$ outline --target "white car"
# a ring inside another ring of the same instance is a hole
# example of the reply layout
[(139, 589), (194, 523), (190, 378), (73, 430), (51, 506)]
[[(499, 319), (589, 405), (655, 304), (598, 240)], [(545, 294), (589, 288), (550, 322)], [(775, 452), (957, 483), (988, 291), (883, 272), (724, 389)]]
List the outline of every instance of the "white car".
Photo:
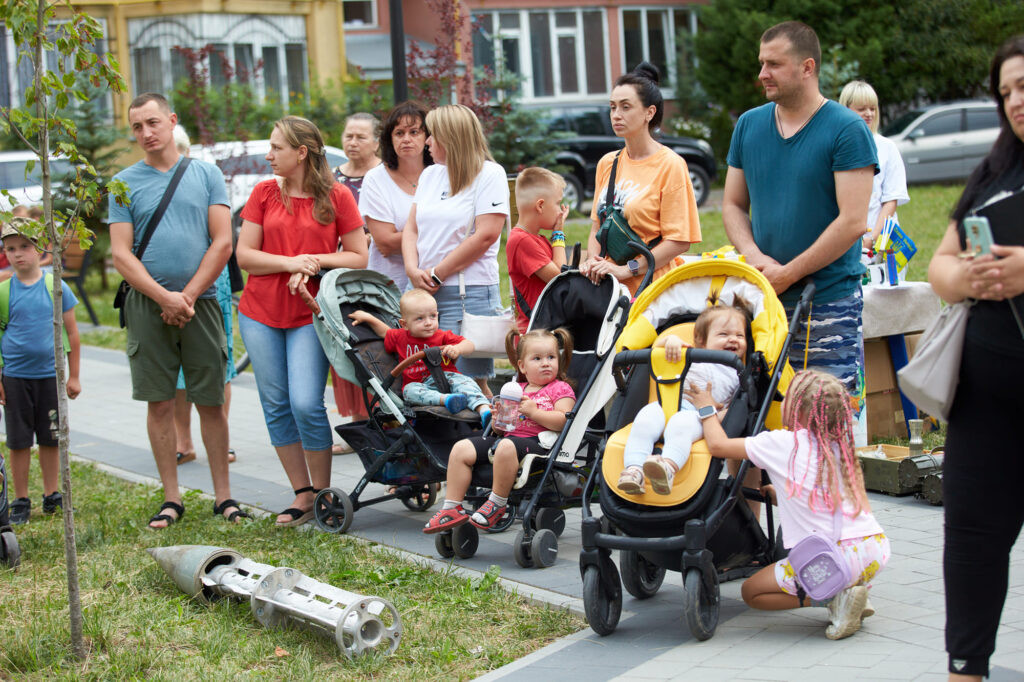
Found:
[(882, 134), (894, 141), (905, 163), (908, 183), (962, 180), (966, 178), (989, 152), (1000, 131), (1000, 121), (994, 101), (971, 101), (940, 104), (910, 111), (886, 126)]
[[(0, 152), (0, 188), (11, 192), (11, 198), (0, 193), (0, 210), (8, 211), (16, 204), (29, 206), (42, 203), (41, 169), (38, 158), (32, 151), (10, 151)], [(66, 159), (50, 158), (52, 187), (56, 188), (63, 181), (63, 177), (71, 170), (71, 165)], [(31, 160), (37, 161), (26, 178), (26, 163)]]
[[(215, 143), (211, 145), (194, 144), (190, 148), (190, 157), (214, 163), (222, 170), (226, 180), (233, 222), (236, 227), (241, 224), (240, 213), (255, 186), (260, 182), (270, 178), (274, 175), (269, 163), (265, 158), (270, 148), (270, 140), (253, 140), (245, 142), (237, 141)], [(348, 160), (342, 150), (331, 146), (325, 146), (328, 164), (332, 170)]]

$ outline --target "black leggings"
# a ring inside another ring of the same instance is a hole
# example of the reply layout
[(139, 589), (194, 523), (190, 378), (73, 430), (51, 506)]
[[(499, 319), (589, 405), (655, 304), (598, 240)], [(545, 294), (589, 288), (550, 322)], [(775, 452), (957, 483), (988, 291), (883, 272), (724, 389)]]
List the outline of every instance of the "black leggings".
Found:
[(944, 569), (946, 604), (946, 648), (949, 655), (949, 671), (963, 674), (988, 675), (990, 655), (995, 651), (996, 634), (1008, 587), (1009, 555), (1024, 523), (1024, 505), (1020, 492), (1024, 479), (1024, 462), (1019, 433), (1024, 391), (1024, 356), (1005, 355), (968, 342), (964, 349), (958, 390), (950, 416), (943, 476), (945, 524)]

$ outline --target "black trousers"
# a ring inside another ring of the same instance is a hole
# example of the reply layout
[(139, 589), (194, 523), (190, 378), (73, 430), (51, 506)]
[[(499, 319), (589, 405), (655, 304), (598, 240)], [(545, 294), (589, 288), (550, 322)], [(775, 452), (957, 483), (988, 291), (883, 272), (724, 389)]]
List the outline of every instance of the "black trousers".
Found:
[(990, 656), (995, 652), (996, 634), (1008, 587), (1009, 555), (1024, 523), (1024, 450), (1020, 431), (1024, 405), (1024, 357), (1000, 353), (968, 341), (965, 345), (957, 394), (950, 415), (943, 475), (945, 526), (944, 569), (946, 604), (946, 648), (949, 655), (949, 672), (987, 676)]

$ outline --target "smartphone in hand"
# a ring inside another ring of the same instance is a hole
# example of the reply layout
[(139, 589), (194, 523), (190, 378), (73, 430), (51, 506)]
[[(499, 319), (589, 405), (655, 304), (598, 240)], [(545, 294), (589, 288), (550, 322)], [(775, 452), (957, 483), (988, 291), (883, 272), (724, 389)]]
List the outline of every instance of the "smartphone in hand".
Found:
[(964, 218), (963, 222), (969, 246), (970, 253), (975, 256), (984, 255), (991, 253), (991, 247), (994, 242), (989, 221), (985, 216), (970, 216)]

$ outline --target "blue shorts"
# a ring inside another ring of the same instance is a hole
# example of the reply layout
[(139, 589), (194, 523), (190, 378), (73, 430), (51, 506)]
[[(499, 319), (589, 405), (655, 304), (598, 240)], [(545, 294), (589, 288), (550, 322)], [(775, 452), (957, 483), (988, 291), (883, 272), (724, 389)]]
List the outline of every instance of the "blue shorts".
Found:
[[(864, 392), (863, 359), (863, 334), (862, 323), (863, 301), (862, 291), (859, 286), (853, 295), (824, 304), (813, 304), (811, 308), (809, 331), (806, 325), (801, 326), (791, 345), (789, 360), (794, 370), (798, 371), (805, 368), (819, 370), (836, 377), (842, 382), (852, 397), (863, 399)], [(792, 320), (793, 307), (786, 307), (787, 316)]]

